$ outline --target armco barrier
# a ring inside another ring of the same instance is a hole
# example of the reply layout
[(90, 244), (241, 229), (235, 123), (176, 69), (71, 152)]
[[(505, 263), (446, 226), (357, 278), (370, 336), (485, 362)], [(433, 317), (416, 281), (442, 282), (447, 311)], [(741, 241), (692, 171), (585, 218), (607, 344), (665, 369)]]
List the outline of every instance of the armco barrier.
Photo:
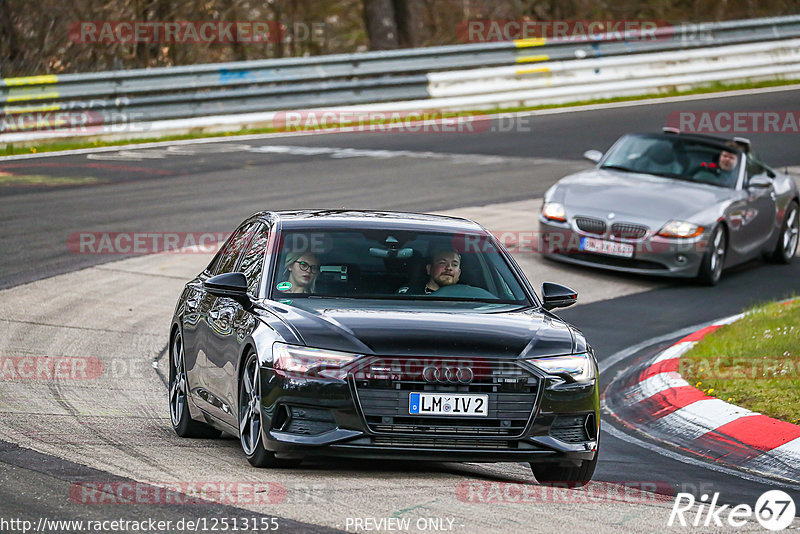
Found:
[(439, 107), (451, 110), (476, 109), (514, 105), (523, 106), (571, 101), (594, 98), (608, 98), (717, 81), (754, 80), (782, 77), (800, 77), (800, 39), (795, 39), (684, 50), (679, 56), (672, 52), (660, 52), (573, 61), (550, 62), (531, 68), (507, 67), (436, 73), (429, 74), (429, 92)]
[[(147, 132), (260, 124), (266, 111), (377, 104), (393, 109), (466, 109), (575, 100), (591, 95), (616, 96), (639, 93), (667, 86), (693, 84), (725, 80), (796, 76), (797, 42), (792, 38), (800, 38), (800, 15), (794, 16), (658, 28), (650, 40), (635, 32), (598, 41), (534, 39), (340, 55), (79, 74), (51, 75), (0, 79), (0, 143), (30, 141), (48, 137), (105, 134)], [(58, 131), (64, 113), (80, 113), (87, 132)]]

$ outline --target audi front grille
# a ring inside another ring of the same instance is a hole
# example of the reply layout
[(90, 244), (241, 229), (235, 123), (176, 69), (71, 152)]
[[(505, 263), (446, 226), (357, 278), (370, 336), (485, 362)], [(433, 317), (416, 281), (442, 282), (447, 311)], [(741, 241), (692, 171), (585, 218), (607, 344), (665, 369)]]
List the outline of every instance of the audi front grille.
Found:
[[(441, 371), (440, 380), (436, 380), (428, 366), (415, 364), (421, 360), (410, 358), (376, 359), (365, 372), (353, 378), (360, 407), (368, 427), (373, 433), (414, 436), (432, 436), (513, 438), (522, 436), (535, 409), (539, 390), (539, 378), (517, 361), (473, 361), (468, 365), (451, 365), (450, 380), (446, 379), (444, 370), (449, 366), (437, 366)], [(418, 416), (409, 414), (409, 392), (460, 393), (487, 394), (490, 408), (486, 417), (460, 417)], [(459, 368), (469, 369), (469, 373), (453, 371)], [(468, 375), (472, 377), (468, 383), (463, 382)], [(413, 443), (408, 440), (401, 440), (396, 443)]]

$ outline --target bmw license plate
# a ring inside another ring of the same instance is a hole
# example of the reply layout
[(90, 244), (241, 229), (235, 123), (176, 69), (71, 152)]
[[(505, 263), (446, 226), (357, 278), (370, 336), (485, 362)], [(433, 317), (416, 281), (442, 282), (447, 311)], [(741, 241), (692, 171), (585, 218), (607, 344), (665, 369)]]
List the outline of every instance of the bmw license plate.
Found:
[(415, 415), (458, 416), (475, 416), (484, 417), (488, 416), (488, 395), (462, 394), (443, 394), (412, 392), (409, 398), (409, 414)]
[(626, 243), (622, 243), (587, 237), (582, 237), (580, 243), (580, 250), (588, 252), (631, 258), (634, 256), (634, 246)]

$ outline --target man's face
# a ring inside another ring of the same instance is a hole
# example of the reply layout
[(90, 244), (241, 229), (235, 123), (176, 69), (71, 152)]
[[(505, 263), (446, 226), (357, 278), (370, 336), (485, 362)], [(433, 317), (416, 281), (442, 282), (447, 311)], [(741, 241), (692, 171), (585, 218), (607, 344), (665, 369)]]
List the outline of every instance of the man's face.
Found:
[(442, 287), (458, 283), (461, 272), (460, 265), (460, 257), (454, 252), (446, 252), (437, 255), (427, 267), (427, 271), (432, 281)]
[(721, 170), (726, 171), (730, 171), (734, 169), (737, 163), (738, 158), (737, 158), (736, 154), (726, 151), (722, 151), (720, 155), (719, 162), (719, 166)]

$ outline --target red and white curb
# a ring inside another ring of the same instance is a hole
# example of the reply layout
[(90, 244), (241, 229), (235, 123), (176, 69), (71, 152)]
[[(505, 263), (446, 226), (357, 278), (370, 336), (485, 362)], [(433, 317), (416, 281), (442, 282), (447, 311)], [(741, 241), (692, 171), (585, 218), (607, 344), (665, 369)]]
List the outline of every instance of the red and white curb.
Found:
[(706, 335), (744, 316), (740, 314), (716, 322), (687, 336), (649, 360), (640, 370), (624, 381), (622, 389), (606, 400), (606, 405), (621, 424), (663, 441), (667, 441), (687, 451), (721, 463), (759, 473), (796, 481), (800, 475), (800, 426), (771, 418), (706, 395), (686, 381), (678, 372), (680, 357)]

